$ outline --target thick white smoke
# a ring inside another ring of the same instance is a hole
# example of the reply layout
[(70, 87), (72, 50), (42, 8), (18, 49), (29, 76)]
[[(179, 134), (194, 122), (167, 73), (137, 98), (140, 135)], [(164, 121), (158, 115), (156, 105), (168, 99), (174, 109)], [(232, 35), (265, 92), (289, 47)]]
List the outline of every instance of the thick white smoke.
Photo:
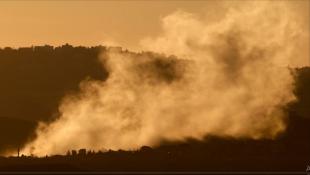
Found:
[(100, 57), (109, 71), (109, 78), (105, 81), (86, 81), (81, 84), (81, 91), (79, 95), (67, 97), (60, 107), (61, 117), (51, 124), (41, 124), (37, 131), (37, 138), (25, 146), (22, 153), (39, 155), (64, 153), (68, 150), (73, 149), (85, 148), (98, 150), (103, 148), (114, 149), (134, 149), (144, 145), (155, 146), (163, 140), (183, 140), (187, 138), (201, 139), (208, 135), (214, 135), (222, 137), (249, 138), (257, 139), (264, 138), (273, 138), (279, 133), (285, 130), (286, 125), (284, 121), (285, 115), (283, 107), (294, 100), (293, 89), (294, 79), (288, 67), (290, 61), (298, 50), (296, 46), (300, 40), (303, 32), (294, 21), (295, 16), (282, 4), (272, 5), (258, 2), (251, 7), (245, 6), (237, 11), (233, 9), (229, 10), (224, 18), (219, 21), (210, 24), (192, 14), (180, 11), (163, 18), (163, 34), (157, 38), (149, 38), (142, 41), (144, 48), (169, 55), (174, 54), (180, 59), (151, 54), (136, 54), (121, 52), (109, 52), (107, 56)]

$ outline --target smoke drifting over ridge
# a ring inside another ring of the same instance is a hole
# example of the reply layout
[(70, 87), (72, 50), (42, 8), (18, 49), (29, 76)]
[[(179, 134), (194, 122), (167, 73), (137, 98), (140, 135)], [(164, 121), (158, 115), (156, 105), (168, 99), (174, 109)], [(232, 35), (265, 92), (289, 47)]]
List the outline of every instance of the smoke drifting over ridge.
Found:
[(37, 130), (37, 138), (25, 146), (22, 153), (40, 155), (65, 153), (69, 149), (87, 148), (96, 150), (104, 148), (113, 149), (134, 149), (144, 145), (156, 146), (163, 140), (183, 140), (187, 138), (201, 139), (209, 134), (223, 137), (248, 138), (258, 139), (263, 138), (273, 138), (285, 129), (286, 125), (284, 121), (285, 115), (283, 108), (290, 102), (295, 100), (293, 93), (294, 77), (287, 67), (294, 56), (299, 55), (297, 47), (304, 38), (304, 32), (295, 21), (296, 16), (290, 12), (285, 3), (274, 4), (262, 3), (245, 5), (237, 11), (233, 9), (229, 10), (224, 18), (219, 21), (210, 24), (192, 14), (180, 11), (163, 18), (163, 34), (157, 38), (148, 38), (142, 41), (143, 48), (168, 55), (173, 54), (179, 58), (170, 58), (144, 54), (138, 56), (134, 54), (126, 54), (122, 52), (110, 52), (108, 56), (100, 56), (102, 61), (109, 71), (109, 78), (105, 81), (86, 81), (81, 83), (81, 94), (65, 98), (60, 108), (61, 115), (59, 119), (49, 124), (42, 123)]

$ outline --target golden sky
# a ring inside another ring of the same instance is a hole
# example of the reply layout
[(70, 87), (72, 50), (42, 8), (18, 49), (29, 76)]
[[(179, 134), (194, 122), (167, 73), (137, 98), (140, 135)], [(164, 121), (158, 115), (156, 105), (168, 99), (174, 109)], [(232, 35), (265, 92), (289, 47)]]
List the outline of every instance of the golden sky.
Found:
[[(61, 45), (65, 43), (69, 43), (75, 45), (83, 45), (88, 46), (101, 44), (104, 45), (108, 43), (133, 48), (137, 47), (140, 40), (148, 36), (154, 36), (160, 32), (160, 19), (165, 16), (177, 10), (182, 10), (204, 16), (208, 16), (211, 19), (224, 14), (223, 6), (219, 7), (218, 1), (175, 1), (149, 0), (139, 1), (132, 0), (110, 1), (51, 1), (0, 1), (0, 47), (10, 46), (15, 47), (37, 45), (47, 44), (54, 45)], [(307, 17), (302, 20), (309, 19), (309, 1), (293, 1), (292, 6), (303, 16)], [(238, 1), (230, 0), (229, 4), (238, 3)]]
[(154, 35), (160, 28), (160, 17), (168, 14), (178, 9), (183, 9), (192, 12), (199, 12), (203, 11), (202, 2), (176, 1), (166, 2), (162, 1), (157, 2), (155, 1), (87, 1), (14, 1), (0, 1), (0, 21), (1, 25), (0, 32), (0, 46), (23, 46), (43, 44), (59, 45), (65, 43), (70, 43), (76, 45), (94, 45), (103, 44), (105, 41), (121, 43), (124, 45), (133, 45), (146, 35)]

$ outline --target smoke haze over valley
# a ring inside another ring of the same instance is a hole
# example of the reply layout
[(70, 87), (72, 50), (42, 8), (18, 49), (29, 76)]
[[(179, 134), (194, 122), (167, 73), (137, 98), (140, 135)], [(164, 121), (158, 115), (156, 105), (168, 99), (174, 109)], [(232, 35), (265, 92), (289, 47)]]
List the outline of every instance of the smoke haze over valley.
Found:
[(86, 148), (98, 150), (103, 148), (112, 149), (136, 149), (144, 145), (156, 146), (165, 140), (176, 141), (185, 140), (189, 138), (202, 139), (209, 135), (224, 137), (262, 139), (262, 138), (274, 139), (278, 134), (285, 131), (286, 125), (285, 120), (286, 116), (285, 107), (296, 100), (294, 93), (294, 71), (288, 68), (296, 57), (307, 58), (306, 52), (301, 52), (296, 48), (307, 40), (305, 38), (308, 34), (295, 19), (297, 15), (291, 12), (287, 3), (276, 3), (257, 2), (253, 3), (245, 3), (237, 9), (232, 7), (219, 21), (211, 23), (192, 14), (182, 11), (177, 11), (163, 18), (162, 22), (163, 32), (157, 38), (148, 38), (141, 40), (143, 50), (151, 50), (161, 54), (133, 54), (114, 49), (103, 51), (99, 58), (108, 73), (108, 78), (104, 81), (85, 80), (80, 85), (81, 93), (67, 96), (59, 107), (59, 118), (50, 123), (41, 123), (36, 131), (36, 138), (25, 146), (22, 152), (42, 156), (46, 154), (61, 154), (71, 149)]
[(0, 84), (0, 173), (63, 173), (76, 174), (90, 173), (152, 174), (204, 173), (217, 172), (265, 173), (297, 172), (301, 174), (309, 164), (310, 148), (310, 40), (309, 31), (310, 1), (297, 0), (235, 1), (231, 0), (211, 1), (135, 1), (61, 1), (0, 1)]

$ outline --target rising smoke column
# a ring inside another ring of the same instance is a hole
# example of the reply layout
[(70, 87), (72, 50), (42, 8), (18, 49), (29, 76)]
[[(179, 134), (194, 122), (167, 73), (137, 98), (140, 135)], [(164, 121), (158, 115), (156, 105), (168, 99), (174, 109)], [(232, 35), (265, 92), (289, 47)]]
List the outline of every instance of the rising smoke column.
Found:
[(37, 130), (37, 138), (25, 146), (22, 152), (28, 154), (40, 155), (53, 154), (62, 154), (71, 149), (85, 148), (98, 150), (103, 148), (112, 149), (136, 149), (143, 145), (155, 146), (163, 140), (169, 140), (174, 141), (189, 138), (201, 139), (206, 136), (211, 135), (223, 137), (246, 138), (258, 139), (263, 138), (274, 138), (286, 129), (284, 107), (294, 100), (293, 89), (294, 80), (291, 72), (287, 67), (297, 49), (295, 43), (299, 42), (302, 32), (294, 21), (295, 16), (286, 8), (285, 4), (273, 5), (262, 3), (254, 4), (251, 8), (247, 5), (238, 10), (232, 9), (219, 21), (210, 24), (194, 15), (183, 11), (178, 11), (162, 19), (163, 25), (163, 33), (156, 38), (148, 38), (142, 41), (144, 49), (151, 50), (168, 55), (173, 54), (179, 58), (148, 54), (134, 54), (119, 52), (109, 52), (107, 56), (100, 57), (109, 72), (109, 78), (105, 81), (85, 81), (81, 83), (81, 91), (78, 95), (66, 97), (59, 109), (61, 116), (54, 122), (49, 124), (41, 123)]

